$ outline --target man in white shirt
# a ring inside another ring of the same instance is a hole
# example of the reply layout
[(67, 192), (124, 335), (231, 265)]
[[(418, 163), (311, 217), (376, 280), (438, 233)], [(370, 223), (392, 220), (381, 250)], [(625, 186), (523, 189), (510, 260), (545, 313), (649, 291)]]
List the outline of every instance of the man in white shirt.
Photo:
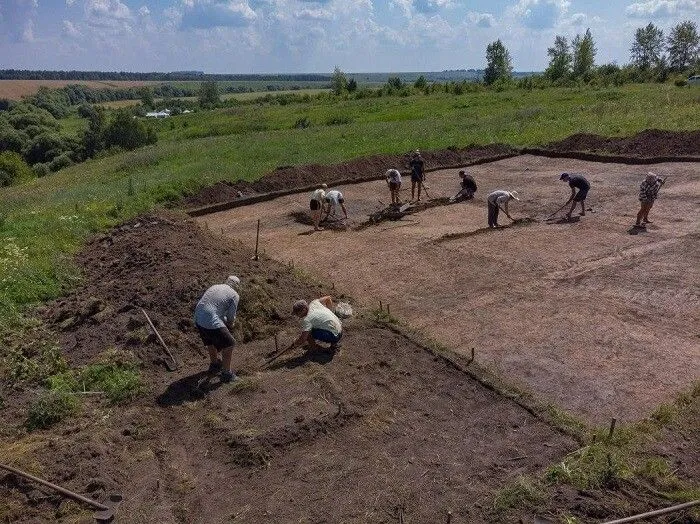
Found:
[(333, 215), (335, 215), (337, 205), (340, 206), (344, 214), (345, 219), (349, 218), (348, 217), (346, 208), (344, 204), (344, 199), (343, 194), (338, 190), (334, 189), (327, 192), (324, 198), (325, 206), (326, 218), (331, 215), (331, 210)]
[(301, 325), (302, 332), (299, 336), (292, 344), (289, 349), (300, 346), (308, 345), (312, 349), (320, 349), (315, 341), (322, 341), (330, 344), (329, 351), (335, 351), (342, 336), (342, 325), (339, 319), (332, 311), (333, 303), (330, 296), (326, 296), (313, 300), (308, 304), (303, 300), (299, 300), (293, 304), (292, 313), (296, 316), (302, 318)]
[(399, 194), (402, 180), (400, 172), (397, 169), (393, 168), (388, 170), (385, 174), (386, 181), (388, 186), (390, 190), (392, 204), (400, 204)]
[(515, 191), (496, 190), (490, 193), (487, 198), (488, 208), (488, 224), (489, 228), (495, 228), (499, 227), (498, 222), (498, 216), (502, 205), (503, 209), (507, 217), (513, 220), (508, 211), (508, 202), (512, 200), (520, 201)]
[(231, 333), (237, 312), (240, 297), (237, 291), (241, 284), (239, 277), (229, 276), (224, 284), (214, 285), (207, 289), (195, 307), (194, 315), (195, 323), (201, 339), (207, 348), (210, 356), (209, 373), (220, 371), (221, 382), (228, 382), (236, 380), (236, 375), (232, 372), (231, 365), (232, 355), (235, 341)]
[(319, 231), (323, 229), (319, 224), (320, 224), (323, 207), (323, 203), (326, 195), (327, 186), (324, 182), (319, 188), (312, 192), (309, 205), (310, 207), (312, 220), (314, 225), (314, 230)]

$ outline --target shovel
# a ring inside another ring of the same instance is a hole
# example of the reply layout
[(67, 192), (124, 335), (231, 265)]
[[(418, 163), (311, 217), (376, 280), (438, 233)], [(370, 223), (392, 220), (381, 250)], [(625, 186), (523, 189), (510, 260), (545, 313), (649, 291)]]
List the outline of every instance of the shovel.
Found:
[(111, 494), (108, 498), (107, 502), (103, 504), (84, 496), (52, 483), (34, 476), (5, 464), (0, 464), (0, 468), (50, 488), (68, 497), (86, 504), (97, 510), (93, 516), (97, 522), (111, 522), (114, 518), (117, 509), (123, 498), (120, 494)]
[(149, 316), (143, 308), (140, 308), (148, 323), (152, 331), (155, 335), (168, 356), (170, 360), (162, 359), (168, 371), (176, 371), (179, 367), (174, 357), (168, 347), (163, 340), (161, 336), (155, 327)]
[(423, 181), (421, 179), (421, 186), (423, 190), (430, 201), (431, 198), (428, 192), (428, 190)]
[(551, 220), (572, 201), (570, 200), (569, 200), (558, 209), (553, 213), (546, 218), (545, 220)]

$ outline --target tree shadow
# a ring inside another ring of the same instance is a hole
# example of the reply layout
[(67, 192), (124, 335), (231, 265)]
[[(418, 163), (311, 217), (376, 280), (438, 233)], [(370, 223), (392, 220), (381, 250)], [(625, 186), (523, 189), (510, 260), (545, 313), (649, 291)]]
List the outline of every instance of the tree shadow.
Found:
[(221, 387), (222, 383), (218, 377), (218, 375), (212, 374), (205, 370), (179, 379), (173, 383), (169, 384), (165, 391), (156, 397), (156, 403), (162, 407), (169, 407), (182, 405), (184, 403), (203, 399), (208, 394)]
[(637, 235), (641, 233), (646, 233), (647, 231), (646, 227), (638, 226), (634, 225), (626, 232), (631, 235)]

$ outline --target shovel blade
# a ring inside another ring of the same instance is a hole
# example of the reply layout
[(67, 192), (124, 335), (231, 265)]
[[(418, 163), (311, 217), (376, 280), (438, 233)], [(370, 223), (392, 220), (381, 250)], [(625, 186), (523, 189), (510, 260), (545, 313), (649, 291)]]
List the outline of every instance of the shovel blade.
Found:
[(122, 495), (118, 494), (111, 494), (108, 499), (103, 505), (108, 507), (102, 510), (96, 511), (93, 515), (94, 519), (98, 522), (112, 522), (115, 516), (116, 511), (118, 507), (123, 499)]

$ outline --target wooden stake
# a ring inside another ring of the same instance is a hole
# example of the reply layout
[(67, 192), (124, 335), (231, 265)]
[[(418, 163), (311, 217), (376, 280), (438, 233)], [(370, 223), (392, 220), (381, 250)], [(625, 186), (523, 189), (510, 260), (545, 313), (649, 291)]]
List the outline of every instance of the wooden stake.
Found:
[(258, 219), (257, 222), (256, 236), (255, 253), (254, 260), (257, 261), (258, 259), (259, 236), (260, 228), (260, 219)]
[(380, 312), (383, 312), (383, 307), (382, 302), (383, 301), (379, 300), (379, 308)]
[(275, 352), (276, 354), (279, 350), (278, 345), (278, 336), (276, 332), (274, 336), (275, 350)]
[(616, 418), (612, 418), (609, 430), (608, 439), (612, 438), (615, 428), (616, 422)]
[(391, 304), (387, 303), (387, 315), (390, 316), (390, 305)]

